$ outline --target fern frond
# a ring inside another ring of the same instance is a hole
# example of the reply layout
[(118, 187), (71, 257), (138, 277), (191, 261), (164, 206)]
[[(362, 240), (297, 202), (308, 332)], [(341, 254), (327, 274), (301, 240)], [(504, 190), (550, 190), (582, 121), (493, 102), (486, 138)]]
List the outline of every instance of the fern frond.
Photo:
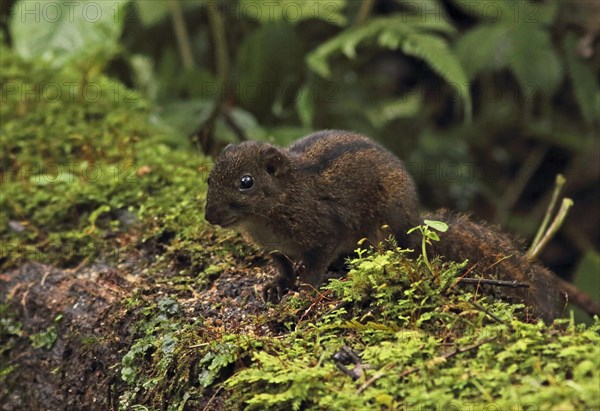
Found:
[(425, 19), (420, 16), (412, 16), (403, 15), (372, 19), (364, 25), (346, 30), (323, 44), (308, 55), (306, 60), (309, 67), (318, 74), (328, 78), (331, 74), (328, 62), (329, 57), (340, 52), (352, 59), (356, 57), (356, 49), (358, 45), (368, 43), (374, 40), (382, 47), (394, 50), (399, 49), (405, 54), (422, 59), (439, 75), (454, 88), (463, 101), (466, 118), (469, 119), (471, 114), (471, 100), (467, 76), (459, 61), (453, 53), (443, 35), (454, 33), (454, 28), (442, 19)]
[(419, 58), (423, 60), (441, 77), (451, 86), (453, 87), (464, 103), (465, 115), (467, 119), (471, 119), (471, 100), (469, 86), (469, 81), (465, 72), (460, 63), (449, 47), (446, 41), (438, 37), (426, 34), (414, 33), (407, 36), (405, 41), (402, 44), (402, 50), (405, 54)]

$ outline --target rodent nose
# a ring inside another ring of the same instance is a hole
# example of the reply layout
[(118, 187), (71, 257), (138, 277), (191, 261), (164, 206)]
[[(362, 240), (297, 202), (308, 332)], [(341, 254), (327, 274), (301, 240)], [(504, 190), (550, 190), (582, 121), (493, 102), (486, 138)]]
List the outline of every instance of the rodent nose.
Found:
[(205, 211), (205, 220), (209, 222), (211, 224), (217, 224), (218, 220), (217, 215), (218, 215), (217, 210), (214, 206), (210, 206), (207, 204)]

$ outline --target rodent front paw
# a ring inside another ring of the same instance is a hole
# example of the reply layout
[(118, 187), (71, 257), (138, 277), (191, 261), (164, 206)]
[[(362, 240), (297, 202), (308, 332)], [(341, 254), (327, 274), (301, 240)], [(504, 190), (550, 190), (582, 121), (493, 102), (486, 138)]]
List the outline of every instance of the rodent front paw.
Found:
[(276, 303), (280, 302), (284, 295), (293, 287), (293, 283), (289, 279), (285, 277), (277, 277), (276, 279), (266, 285), (263, 290), (263, 299), (267, 302)]

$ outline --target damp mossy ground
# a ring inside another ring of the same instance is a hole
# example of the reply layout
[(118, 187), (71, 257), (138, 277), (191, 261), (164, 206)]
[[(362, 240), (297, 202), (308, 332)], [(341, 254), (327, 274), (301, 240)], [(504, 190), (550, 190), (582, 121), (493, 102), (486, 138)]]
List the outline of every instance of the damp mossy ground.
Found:
[[(115, 376), (111, 386), (120, 409), (184, 410), (191, 409), (500, 409), (504, 410), (589, 409), (600, 408), (600, 321), (586, 327), (565, 319), (550, 326), (518, 321), (520, 307), (486, 299), (456, 283), (463, 269), (460, 263), (414, 260), (391, 242), (362, 252), (346, 277), (331, 281), (315, 293), (290, 293), (280, 305), (266, 305), (259, 296), (270, 269), (262, 253), (234, 234), (208, 226), (203, 219), (206, 174), (212, 164), (183, 137), (154, 120), (142, 98), (121, 84), (103, 76), (84, 78), (75, 70), (52, 71), (32, 63), (24, 63), (3, 46), (0, 59), (2, 163), (2, 193), (0, 209), (3, 272), (32, 261), (58, 268), (74, 268), (102, 263), (115, 268), (117, 277), (135, 276), (103, 329), (79, 342), (81, 347), (104, 343), (122, 326), (120, 346), (114, 348), (119, 360), (104, 366)], [(19, 349), (48, 350), (58, 340), (72, 338), (60, 332), (69, 317), (53, 311), (42, 328), (33, 333), (15, 314), (21, 302), (7, 297), (2, 303), (2, 381), (20, 372)]]

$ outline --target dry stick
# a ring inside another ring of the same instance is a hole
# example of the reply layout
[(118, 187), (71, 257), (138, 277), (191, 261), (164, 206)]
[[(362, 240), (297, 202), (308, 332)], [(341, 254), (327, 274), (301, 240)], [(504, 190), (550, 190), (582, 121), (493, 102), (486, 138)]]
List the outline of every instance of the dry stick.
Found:
[[(457, 355), (477, 348), (496, 339), (498, 337), (490, 337), (492, 338), (485, 339), (479, 342), (466, 347), (457, 349), (454, 351), (434, 358), (427, 362), (434, 364), (447, 360)], [(380, 371), (375, 374), (357, 389), (357, 394), (360, 394), (374, 382), (386, 374), (387, 371), (393, 368), (393, 364), (388, 364)], [(416, 372), (420, 371), (422, 367), (413, 367), (401, 372), (398, 376), (398, 378), (402, 378)]]
[(560, 228), (570, 208), (573, 204), (573, 201), (569, 198), (564, 198), (562, 202), (561, 206), (555, 218), (550, 226), (538, 242), (534, 242), (534, 243), (527, 253), (527, 258), (531, 259), (535, 258), (548, 243)]
[(208, 401), (203, 409), (203, 411), (206, 411), (210, 409), (209, 407), (211, 403), (217, 395), (222, 389), (224, 387), (220, 386), (219, 386), (217, 390), (215, 390), (215, 392)]
[[(374, 382), (386, 374), (386, 372), (394, 367), (394, 363), (390, 363), (385, 366), (379, 371), (361, 385), (357, 390), (357, 394), (361, 393), (369, 386)], [(411, 371), (405, 375), (418, 371), (418, 367), (414, 367), (406, 371)], [(401, 373), (401, 377), (404, 377), (403, 373), (405, 372)]]
[(544, 218), (528, 251), (527, 256), (531, 258), (536, 255), (533, 254), (533, 250), (538, 244), (544, 234), (545, 233), (555, 208), (557, 200), (564, 185), (566, 181), (564, 177), (560, 174), (557, 174), (555, 182), (555, 186), (550, 203), (546, 211)]
[(461, 278), (457, 283), (471, 284), (475, 284), (490, 285), (507, 287), (512, 288), (528, 288), (531, 286), (527, 283), (525, 283), (514, 281), (497, 280), (477, 278)]
[(489, 310), (477, 303), (473, 301), (469, 301), (471, 305), (472, 305), (477, 309), (481, 311), (497, 322), (502, 324), (506, 324), (503, 320), (498, 317), (490, 312)]
[(193, 69), (195, 65), (194, 63), (191, 44), (185, 23), (184, 17), (180, 1), (178, 0), (170, 0), (169, 5), (178, 45), (181, 55), (184, 67), (187, 71)]

